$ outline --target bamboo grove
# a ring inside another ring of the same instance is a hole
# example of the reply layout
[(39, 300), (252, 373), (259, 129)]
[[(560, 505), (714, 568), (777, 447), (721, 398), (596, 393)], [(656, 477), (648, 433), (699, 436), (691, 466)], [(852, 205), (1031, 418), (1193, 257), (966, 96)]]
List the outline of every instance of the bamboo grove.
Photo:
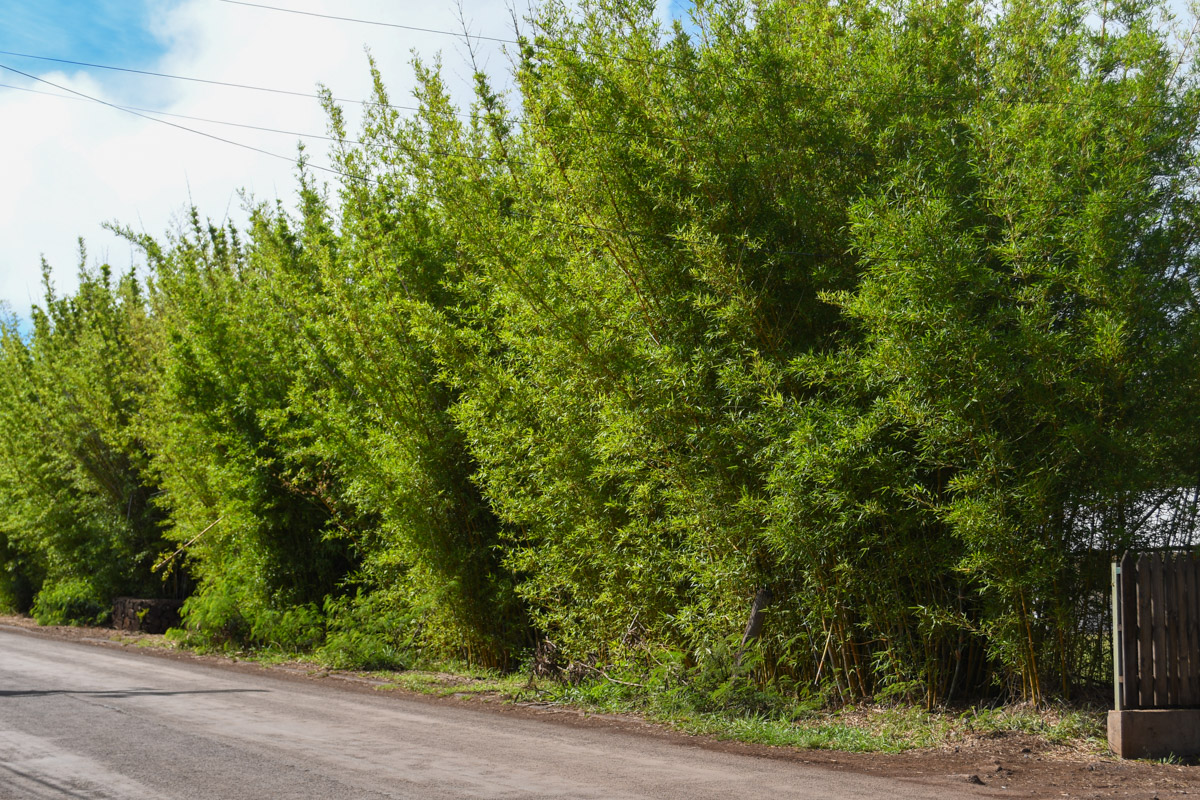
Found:
[(452, 104), (437, 63), (414, 61), (419, 114), (396, 111), (380, 74), (360, 131), (326, 97), (336, 177), (299, 162), (296, 204), (254, 204), (248, 228), (211, 226), (200, 213), (160, 240), (125, 231), (146, 256), (148, 280), (81, 263), (79, 290), (66, 297), (49, 290), (26, 330), (8, 318), (0, 346), (0, 591), (5, 603), (50, 623), (101, 619), (115, 594), (186, 596), (185, 635), (208, 645), (316, 650), (345, 665), (402, 663), (416, 652), (510, 670), (676, 666), (678, 681), (733, 659), (755, 593), (771, 595), (748, 679), (779, 691), (836, 701), (900, 696), (935, 704), (999, 695), (1035, 700), (1074, 695), (1108, 676), (1106, 565), (1125, 548), (1192, 546), (1200, 471), (1199, 109), (1193, 40), (1153, 3), (946, 0), (699, 2), (688, 25), (662, 25), (647, 1), (550, 2), (522, 23), (506, 92), (480, 72), (470, 108)]

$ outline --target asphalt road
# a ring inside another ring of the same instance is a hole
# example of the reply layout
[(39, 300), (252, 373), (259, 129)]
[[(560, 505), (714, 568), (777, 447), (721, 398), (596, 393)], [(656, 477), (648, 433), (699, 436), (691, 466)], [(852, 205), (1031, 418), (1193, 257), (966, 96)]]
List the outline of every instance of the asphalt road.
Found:
[(278, 676), (266, 671), (239, 671), (0, 630), (0, 800), (71, 798), (262, 800), (269, 798), (606, 798), (856, 798), (897, 800), (954, 796), (947, 788), (842, 772), (783, 760), (714, 751), (679, 737), (645, 735), (400, 696), (359, 691)]

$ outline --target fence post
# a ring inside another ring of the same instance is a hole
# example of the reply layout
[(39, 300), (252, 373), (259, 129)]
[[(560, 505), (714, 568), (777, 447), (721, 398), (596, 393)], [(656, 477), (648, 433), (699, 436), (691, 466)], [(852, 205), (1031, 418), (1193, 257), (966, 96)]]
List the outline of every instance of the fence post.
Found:
[(1122, 617), (1122, 569), (1120, 564), (1114, 560), (1111, 565), (1112, 571), (1112, 632), (1114, 687), (1114, 709), (1120, 711), (1123, 707), (1122, 701), (1124, 669), (1123, 660), (1124, 649), (1122, 645), (1123, 622)]
[(1137, 561), (1131, 553), (1126, 552), (1120, 561), (1121, 573), (1121, 609), (1120, 614), (1122, 649), (1121, 655), (1122, 683), (1122, 709), (1140, 708), (1140, 678), (1138, 670), (1139, 659), (1138, 652), (1140, 634), (1137, 599)]
[(1200, 756), (1200, 563), (1192, 553), (1177, 550), (1125, 553), (1111, 565), (1113, 598), (1112, 617), (1114, 708), (1108, 715), (1108, 739), (1110, 748), (1122, 758), (1161, 758), (1169, 754), (1182, 757)]

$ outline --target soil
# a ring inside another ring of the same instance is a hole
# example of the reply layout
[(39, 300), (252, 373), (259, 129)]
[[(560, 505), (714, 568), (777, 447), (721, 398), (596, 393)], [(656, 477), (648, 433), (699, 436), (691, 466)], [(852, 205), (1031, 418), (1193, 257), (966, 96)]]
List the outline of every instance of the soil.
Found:
[[(962, 786), (953, 796), (1052, 798), (1162, 798), (1200, 794), (1200, 765), (1121, 760), (1090, 745), (1057, 745), (1032, 735), (1007, 733), (976, 736), (945, 747), (910, 750), (899, 754), (849, 752), (767, 747), (682, 734), (629, 715), (600, 715), (563, 707), (532, 703), (507, 703), (495, 695), (464, 693), (443, 697), (404, 691), (404, 696), (432, 703), (473, 703), (489, 707), (497, 713), (544, 720), (573, 727), (607, 727), (654, 738), (685, 739), (692, 746), (823, 766), (855, 773), (931, 782), (950, 787)], [(148, 656), (200, 662), (235, 670), (269, 670), (281, 678), (322, 683), (378, 695), (378, 688), (386, 682), (358, 673), (322, 670), (305, 663), (260, 664), (222, 656), (204, 655), (171, 647), (160, 635), (127, 632), (106, 628), (41, 626), (26, 617), (0, 616), (0, 626), (36, 635), (76, 641), (96, 646), (136, 650)], [(448, 685), (459, 676), (447, 676)]]

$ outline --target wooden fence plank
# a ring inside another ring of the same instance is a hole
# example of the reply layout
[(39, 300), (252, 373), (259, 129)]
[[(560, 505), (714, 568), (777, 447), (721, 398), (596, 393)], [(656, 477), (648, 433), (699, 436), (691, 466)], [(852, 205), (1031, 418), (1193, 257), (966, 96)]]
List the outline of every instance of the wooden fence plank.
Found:
[(1138, 657), (1135, 663), (1139, 675), (1138, 686), (1138, 708), (1152, 708), (1154, 703), (1153, 690), (1152, 627), (1151, 588), (1151, 555), (1143, 554), (1138, 558), (1137, 576), (1137, 622), (1139, 634), (1138, 647)]
[(1136, 561), (1132, 553), (1126, 552), (1121, 561), (1121, 616), (1122, 634), (1121, 639), (1123, 651), (1122, 664), (1123, 678), (1122, 708), (1135, 709), (1140, 707), (1139, 696), (1139, 685), (1138, 639), (1139, 633), (1137, 595), (1137, 568)]
[(1164, 615), (1163, 638), (1166, 643), (1166, 659), (1163, 663), (1166, 667), (1166, 705), (1180, 705), (1180, 608), (1175, 601), (1177, 586), (1175, 567), (1175, 558), (1170, 554), (1163, 554), (1163, 609)]
[(1196, 582), (1196, 559), (1189, 553), (1183, 556), (1183, 619), (1180, 623), (1183, 627), (1183, 645), (1187, 650), (1188, 661), (1187, 666), (1187, 673), (1184, 679), (1188, 687), (1187, 696), (1187, 705), (1200, 704), (1200, 675), (1196, 674), (1200, 665), (1200, 654), (1195, 650), (1200, 647), (1200, 627), (1195, 623), (1199, 621), (1196, 615), (1200, 607), (1196, 606), (1196, 590), (1200, 588)]
[(1189, 626), (1190, 614), (1188, 609), (1190, 564), (1187, 554), (1179, 553), (1175, 559), (1176, 584), (1177, 590), (1175, 604), (1177, 610), (1178, 646), (1176, 660), (1180, 689), (1176, 702), (1180, 705), (1190, 705), (1194, 703), (1191, 681), (1191, 648), (1189, 642)]
[(1186, 608), (1186, 559), (1184, 554), (1176, 553), (1173, 558), (1173, 568), (1175, 575), (1175, 594), (1171, 601), (1175, 611), (1176, 639), (1177, 643), (1174, 658), (1179, 690), (1176, 695), (1175, 703), (1181, 706), (1190, 703), (1190, 694), (1188, 690), (1189, 658), (1186, 627), (1188, 616)]
[(1120, 709), (1200, 708), (1200, 558), (1197, 553), (1173, 550), (1142, 554), (1126, 553), (1113, 566), (1113, 632), (1114, 706)]
[(1111, 635), (1114, 696), (1114, 710), (1119, 711), (1125, 708), (1123, 700), (1123, 681), (1121, 663), (1124, 650), (1122, 645), (1120, 618), (1123, 595), (1120, 582), (1120, 564), (1115, 558), (1111, 566), (1111, 618), (1112, 622)]
[(1200, 584), (1197, 580), (1196, 559), (1191, 553), (1185, 555), (1183, 569), (1185, 580), (1185, 589), (1184, 610), (1187, 618), (1182, 623), (1185, 634), (1185, 645), (1188, 657), (1187, 683), (1188, 687), (1188, 705), (1200, 705), (1200, 644), (1200, 607), (1197, 603), (1197, 593), (1200, 589)]
[(1174, 705), (1172, 679), (1172, 659), (1174, 654), (1171, 639), (1171, 628), (1168, 615), (1171, 602), (1173, 583), (1171, 579), (1170, 558), (1168, 554), (1159, 553), (1158, 570), (1161, 589), (1161, 602), (1158, 593), (1152, 598), (1155, 605), (1154, 614), (1156, 631), (1161, 631), (1161, 637), (1156, 637), (1156, 645), (1161, 639), (1162, 645), (1161, 652), (1156, 652), (1155, 657), (1156, 676), (1161, 673), (1161, 692), (1157, 691), (1159, 684), (1156, 679), (1156, 707)]
[(1184, 569), (1187, 585), (1187, 596), (1185, 600), (1185, 608), (1187, 616), (1184, 626), (1187, 633), (1188, 667), (1188, 682), (1190, 689), (1189, 705), (1200, 705), (1200, 564), (1192, 553), (1188, 553), (1184, 560)]
[(1153, 636), (1153, 648), (1151, 661), (1154, 678), (1153, 689), (1153, 707), (1162, 707), (1169, 704), (1168, 694), (1167, 657), (1167, 638), (1165, 624), (1166, 618), (1164, 606), (1164, 556), (1160, 552), (1153, 554), (1151, 561), (1151, 597)]
[(1180, 658), (1181, 652), (1180, 637), (1178, 591), (1179, 575), (1177, 569), (1178, 560), (1174, 554), (1165, 554), (1163, 560), (1164, 613), (1159, 616), (1165, 623), (1164, 637), (1166, 644), (1166, 657), (1162, 663), (1166, 666), (1167, 696), (1167, 705), (1176, 706), (1181, 704)]

